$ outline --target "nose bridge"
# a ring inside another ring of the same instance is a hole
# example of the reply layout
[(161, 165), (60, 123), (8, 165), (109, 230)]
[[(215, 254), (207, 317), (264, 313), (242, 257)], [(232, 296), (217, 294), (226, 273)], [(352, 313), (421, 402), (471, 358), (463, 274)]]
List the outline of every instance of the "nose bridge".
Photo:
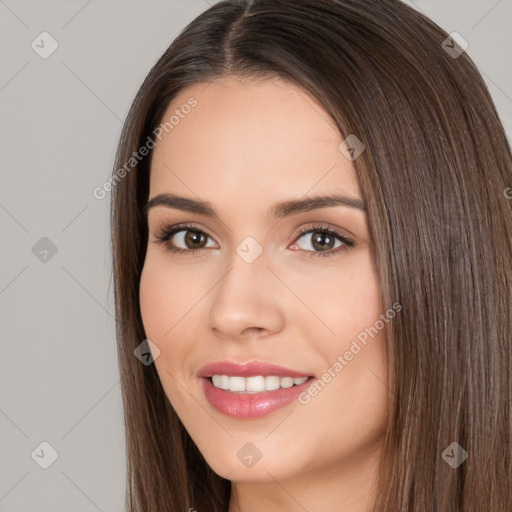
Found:
[(251, 290), (258, 290), (258, 288), (264, 288), (264, 285), (268, 278), (269, 271), (267, 267), (268, 262), (266, 256), (262, 253), (257, 257), (249, 250), (244, 254), (242, 250), (244, 247), (241, 243), (233, 253), (229, 259), (228, 268), (229, 271), (219, 285), (224, 295), (229, 295)]
[(268, 249), (264, 249), (263, 244), (258, 242), (254, 237), (249, 235), (244, 237), (232, 250), (228, 256), (227, 261), (229, 272), (226, 276), (226, 283), (224, 283), (226, 290), (233, 287), (233, 291), (246, 288), (251, 288), (255, 289), (264, 284), (270, 273), (268, 269), (270, 255)]
[(267, 255), (261, 246), (255, 244), (255, 240), (244, 240), (236, 248), (229, 259), (226, 272), (212, 292), (210, 311), (210, 326), (226, 335), (234, 337), (241, 335), (244, 330), (254, 328), (260, 330), (276, 331), (282, 327), (282, 315), (274, 276), (267, 267), (269, 263)]

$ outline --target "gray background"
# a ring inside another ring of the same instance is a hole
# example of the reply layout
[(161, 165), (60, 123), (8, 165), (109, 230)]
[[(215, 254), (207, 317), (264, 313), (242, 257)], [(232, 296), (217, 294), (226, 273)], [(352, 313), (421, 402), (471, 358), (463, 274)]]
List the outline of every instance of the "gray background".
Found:
[[(124, 435), (110, 281), (109, 226), (109, 197), (99, 201), (91, 195), (94, 188), (102, 185), (110, 175), (118, 136), (131, 102), (147, 71), (185, 25), (209, 6), (207, 0), (127, 1), (42, 1), (0, 0), (0, 130), (1, 152), (0, 223), (2, 231), (0, 283), (0, 311), (2, 354), (0, 363), (0, 512), (54, 511), (123, 511), (125, 486)], [(484, 75), (508, 133), (512, 137), (512, 36), (509, 26), (512, 15), (512, 0), (447, 1), (417, 0), (407, 1), (450, 32), (457, 31), (470, 43), (467, 51)], [(49, 40), (41, 44), (38, 35), (47, 30), (60, 46), (45, 60), (31, 48), (32, 40), (48, 49)], [(47, 441), (58, 453), (58, 459), (46, 470), (35, 461), (49, 460), (50, 452), (41, 443)], [(53, 252), (43, 237), (47, 237), (58, 252)]]

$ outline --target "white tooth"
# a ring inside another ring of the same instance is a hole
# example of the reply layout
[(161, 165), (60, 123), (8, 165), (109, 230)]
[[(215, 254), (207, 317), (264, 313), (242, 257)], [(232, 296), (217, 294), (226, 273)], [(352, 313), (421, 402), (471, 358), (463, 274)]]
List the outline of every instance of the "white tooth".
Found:
[(245, 390), (248, 392), (261, 392), (265, 390), (265, 380), (263, 376), (254, 376), (252, 377), (247, 377), (245, 380)]
[(280, 386), (283, 388), (288, 388), (292, 387), (294, 383), (294, 379), (290, 377), (282, 377), (280, 380)]
[(289, 388), (295, 385), (300, 385), (306, 381), (308, 377), (293, 378), (291, 377), (265, 376), (254, 376), (245, 378), (240, 376), (212, 375), (212, 381), (213, 385), (218, 388), (235, 392), (260, 393), (264, 391), (269, 391), (276, 390), (280, 388)]
[(265, 390), (269, 390), (267, 391), (279, 389), (280, 385), (280, 378), (276, 376), (266, 376), (265, 379)]
[(229, 390), (237, 392), (236, 391), (240, 392), (241, 391), (245, 391), (245, 377), (231, 376), (229, 378)]

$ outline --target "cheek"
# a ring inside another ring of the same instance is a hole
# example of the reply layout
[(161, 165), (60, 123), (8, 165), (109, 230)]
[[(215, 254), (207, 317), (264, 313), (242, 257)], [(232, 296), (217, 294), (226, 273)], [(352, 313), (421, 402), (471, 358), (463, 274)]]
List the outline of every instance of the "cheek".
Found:
[(179, 321), (194, 302), (194, 286), (186, 286), (187, 279), (186, 272), (178, 272), (159, 258), (150, 255), (146, 260), (141, 277), (139, 295), (142, 320), (146, 334), (151, 339), (152, 335), (155, 339), (166, 339), (170, 337), (169, 331)]
[(188, 354), (188, 343), (179, 343), (186, 338), (186, 333), (179, 330), (184, 328), (186, 323), (182, 320), (194, 302), (193, 294), (189, 287), (184, 286), (186, 273), (173, 271), (169, 265), (150, 257), (146, 261), (141, 275), (139, 295), (142, 320), (146, 336), (159, 348), (160, 353), (154, 364), (166, 394), (174, 407), (181, 410), (187, 408), (180, 406), (183, 398), (180, 392), (183, 379), (182, 368)]
[(370, 259), (365, 254), (364, 261), (359, 262), (358, 268), (351, 272), (346, 282), (339, 282), (338, 292), (337, 295), (340, 296), (340, 309), (342, 313), (343, 322), (338, 322), (335, 328), (336, 332), (341, 334), (344, 330), (353, 336), (362, 330), (374, 324), (382, 312), (380, 293), (377, 277)]
[(158, 278), (159, 272), (151, 265), (146, 262), (141, 276), (139, 293), (141, 314), (146, 335), (151, 339), (160, 337), (164, 330), (164, 318), (167, 318), (163, 313), (167, 306), (168, 297), (166, 296), (163, 275)]
[(332, 336), (336, 336), (338, 348), (353, 337), (366, 328), (374, 324), (382, 311), (379, 287), (377, 277), (369, 251), (360, 251), (344, 261), (338, 266), (325, 269), (314, 274), (308, 279), (295, 279), (297, 295), (306, 298), (305, 301), (317, 318), (323, 322), (323, 326), (311, 315), (304, 317), (310, 320), (311, 326), (318, 329), (316, 336), (324, 334), (332, 340)]
[[(307, 296), (316, 309), (317, 315), (330, 330), (330, 332), (314, 319), (302, 325), (308, 329), (308, 339), (315, 339), (315, 349), (322, 357), (326, 371), (330, 369), (331, 374), (336, 375), (330, 388), (333, 394), (329, 399), (344, 409), (371, 408), (382, 403), (385, 387), (383, 383), (387, 381), (387, 351), (385, 323), (380, 319), (383, 313), (378, 280), (369, 251), (360, 253), (332, 272), (329, 280), (322, 276), (322, 287), (310, 288)], [(329, 374), (324, 377), (329, 380)]]
[(208, 271), (202, 272), (193, 272), (183, 266), (170, 263), (167, 255), (148, 253), (141, 276), (139, 294), (141, 316), (145, 334), (160, 349), (160, 355), (155, 362), (165, 388), (170, 391), (174, 386), (174, 377), (181, 381), (184, 377), (189, 359), (194, 353), (198, 337), (191, 334), (198, 326), (197, 318), (200, 311), (198, 305), (205, 293), (212, 285), (208, 278)]

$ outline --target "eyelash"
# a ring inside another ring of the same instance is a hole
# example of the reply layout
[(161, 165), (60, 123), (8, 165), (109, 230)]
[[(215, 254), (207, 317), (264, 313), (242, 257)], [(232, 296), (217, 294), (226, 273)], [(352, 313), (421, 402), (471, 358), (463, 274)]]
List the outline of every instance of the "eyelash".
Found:
[[(306, 253), (308, 257), (330, 257), (351, 249), (356, 246), (355, 242), (340, 232), (331, 228), (326, 225), (316, 225), (310, 227), (301, 229), (294, 239), (294, 243), (304, 235), (306, 234), (319, 232), (333, 236), (343, 243), (340, 247), (326, 251), (313, 251), (301, 250)], [(185, 223), (175, 225), (162, 229), (159, 233), (155, 235), (156, 239), (154, 243), (165, 245), (166, 249), (175, 254), (193, 254), (195, 256), (199, 256), (203, 249), (184, 249), (170, 246), (168, 241), (176, 234), (182, 231), (193, 231), (205, 235), (210, 238), (212, 238), (202, 230), (191, 224)]]

